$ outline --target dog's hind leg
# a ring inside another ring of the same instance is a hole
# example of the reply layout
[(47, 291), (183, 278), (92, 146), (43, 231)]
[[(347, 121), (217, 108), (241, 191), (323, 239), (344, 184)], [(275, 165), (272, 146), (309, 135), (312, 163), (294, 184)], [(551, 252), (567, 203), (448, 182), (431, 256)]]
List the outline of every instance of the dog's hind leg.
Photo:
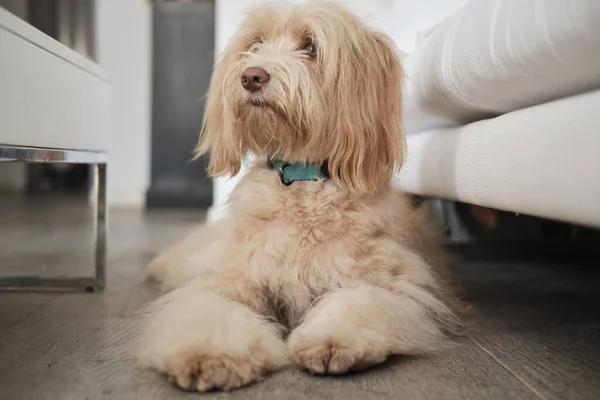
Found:
[[(227, 238), (228, 228), (228, 221), (221, 220), (211, 224), (203, 225), (190, 233), (185, 239), (163, 250), (147, 265), (146, 272), (147, 278), (160, 284), (163, 290), (168, 291), (176, 288), (188, 282), (198, 276), (202, 271), (203, 265), (213, 265)], [(191, 257), (194, 261), (190, 262)]]

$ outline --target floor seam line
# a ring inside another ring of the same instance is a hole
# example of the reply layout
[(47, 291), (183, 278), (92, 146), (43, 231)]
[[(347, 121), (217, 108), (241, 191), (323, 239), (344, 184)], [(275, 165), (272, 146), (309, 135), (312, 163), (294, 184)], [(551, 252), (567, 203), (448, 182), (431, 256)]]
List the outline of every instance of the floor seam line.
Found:
[(57, 296), (51, 299), (46, 303), (41, 304), (36, 307), (28, 313), (21, 318), (18, 319), (11, 324), (0, 329), (0, 335), (2, 335), (6, 332), (7, 332), (15, 326), (24, 321), (31, 316), (44, 307), (52, 301), (61, 295), (57, 295)]
[(508, 372), (535, 395), (539, 398), (543, 400), (547, 400), (548, 398), (537, 390), (537, 389), (524, 378), (518, 375), (495, 355), (489, 350), (481, 344), (470, 335), (466, 336), (470, 340), (488, 355), (503, 368)]

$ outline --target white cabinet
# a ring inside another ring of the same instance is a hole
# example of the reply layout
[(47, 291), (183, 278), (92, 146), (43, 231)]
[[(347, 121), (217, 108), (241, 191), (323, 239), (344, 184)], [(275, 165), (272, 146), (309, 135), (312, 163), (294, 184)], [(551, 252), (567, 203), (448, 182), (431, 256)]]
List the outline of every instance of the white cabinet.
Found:
[(110, 142), (110, 81), (106, 73), (94, 63), (44, 34), (0, 7), (0, 145), (20, 146), (93, 151), (108, 151)]

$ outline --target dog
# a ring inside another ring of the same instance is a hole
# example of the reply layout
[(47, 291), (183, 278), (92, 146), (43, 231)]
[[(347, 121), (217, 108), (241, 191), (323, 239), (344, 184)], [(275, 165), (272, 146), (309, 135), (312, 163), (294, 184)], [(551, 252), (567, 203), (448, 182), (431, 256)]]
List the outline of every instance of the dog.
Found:
[(264, 5), (252, 9), (215, 66), (206, 101), (204, 122), (196, 155), (210, 154), (209, 173), (213, 176), (237, 174), (248, 155), (255, 159), (230, 196), (228, 210), (222, 218), (191, 233), (187, 238), (162, 252), (149, 264), (147, 274), (167, 292), (148, 308), (140, 338), (138, 357), (142, 366), (159, 371), (184, 390), (229, 390), (247, 385), (293, 363), (313, 373), (337, 375), (379, 364), (393, 354), (422, 354), (445, 349), (462, 327), (461, 306), (451, 272), (451, 263), (441, 244), (437, 229), (430, 222), (425, 207), (415, 208), (408, 196), (394, 189), (389, 182), (404, 160), (405, 142), (402, 121), (403, 68), (391, 39), (374, 30), (337, 3), (315, 2), (302, 5)]

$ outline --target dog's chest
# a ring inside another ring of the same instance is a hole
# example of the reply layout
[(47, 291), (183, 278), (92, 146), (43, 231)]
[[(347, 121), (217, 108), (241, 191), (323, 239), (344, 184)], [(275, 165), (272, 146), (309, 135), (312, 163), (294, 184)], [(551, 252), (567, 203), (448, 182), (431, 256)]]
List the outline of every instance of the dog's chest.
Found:
[(265, 296), (277, 317), (292, 325), (300, 318), (315, 298), (353, 278), (356, 261), (356, 249), (359, 243), (366, 240), (365, 226), (359, 222), (356, 212), (348, 202), (334, 201), (324, 193), (297, 190), (293, 192), (274, 193), (266, 202), (249, 204), (240, 218), (237, 230), (238, 243), (241, 253), (239, 262), (246, 264), (247, 277)]
[[(353, 239), (357, 231), (357, 226), (350, 213), (337, 209), (334, 204), (320, 203), (318, 197), (313, 204), (308, 205), (303, 202), (301, 198), (297, 198), (292, 201), (283, 203), (276, 209), (270, 208), (248, 216), (251, 221), (245, 225), (245, 237), (250, 240), (248, 248), (248, 253), (250, 264), (263, 264), (271, 265), (274, 270), (292, 273), (299, 275), (306, 274), (312, 274), (318, 270), (324, 268), (328, 270), (336, 269), (334, 264), (340, 264), (340, 253), (345, 252), (344, 244)], [(269, 217), (265, 218), (268, 213)]]

